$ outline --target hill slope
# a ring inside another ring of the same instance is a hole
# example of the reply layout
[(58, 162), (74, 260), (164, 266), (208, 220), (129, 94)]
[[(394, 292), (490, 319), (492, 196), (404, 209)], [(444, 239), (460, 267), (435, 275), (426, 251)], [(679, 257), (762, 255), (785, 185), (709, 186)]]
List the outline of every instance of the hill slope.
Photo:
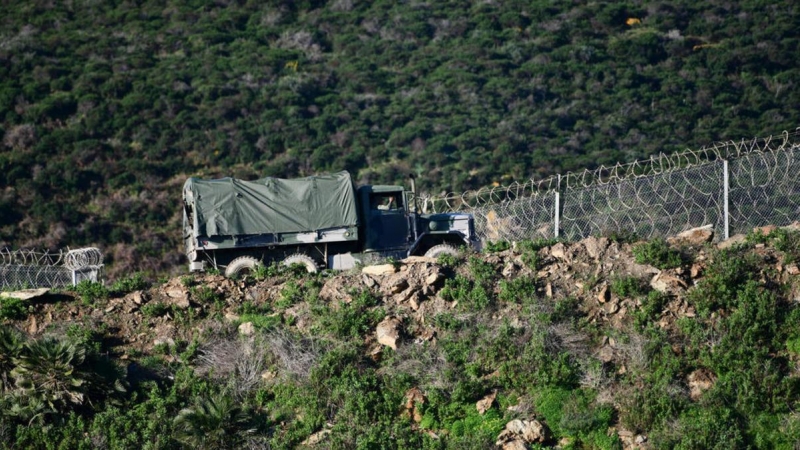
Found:
[[(272, 269), (234, 282), (214, 275), (176, 278), (146, 289), (137, 278), (113, 286), (111, 296), (98, 285), (82, 285), (79, 293), (44, 296), (20, 311), (3, 299), (0, 334), (0, 443), (39, 448), (60, 442), (70, 448), (356, 448), (490, 448), (496, 443), (506, 449), (556, 446), (574, 448), (779, 448), (800, 442), (800, 420), (795, 413), (800, 397), (800, 310), (797, 306), (800, 250), (800, 225), (781, 229), (765, 229), (713, 246), (701, 232), (677, 240), (630, 243), (594, 237), (577, 243), (525, 242), (515, 249), (493, 248), (491, 253), (433, 260), (422, 258), (340, 274), (311, 276)], [(69, 372), (56, 372), (57, 384), (38, 377), (46, 359), (71, 363)], [(57, 354), (41, 350), (66, 345)], [(27, 328), (27, 335), (12, 333), (13, 328)]]
[(0, 8), (0, 246), (76, 247), (95, 243), (108, 250), (112, 273), (175, 270), (178, 260), (179, 185), (188, 175), (293, 176), (348, 169), (362, 181), (398, 182), (409, 172), (424, 174), (419, 183), (424, 191), (461, 190), (485, 185), (703, 146), (718, 140), (749, 138), (794, 129), (799, 123), (797, 5), (793, 2), (648, 2), (575, 4), (544, 2), (360, 2), (337, 0), (329, 2), (61, 2), (7, 1)]

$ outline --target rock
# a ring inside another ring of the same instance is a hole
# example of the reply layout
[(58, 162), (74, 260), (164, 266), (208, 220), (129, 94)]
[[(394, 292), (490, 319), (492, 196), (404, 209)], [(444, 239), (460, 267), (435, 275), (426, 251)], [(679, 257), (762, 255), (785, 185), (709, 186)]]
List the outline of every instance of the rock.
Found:
[(405, 395), (405, 408), (404, 413), (408, 415), (414, 422), (418, 423), (422, 421), (421, 405), (425, 404), (426, 400), (425, 396), (417, 386), (407, 391)]
[(407, 265), (424, 263), (427, 264), (437, 264), (437, 258), (434, 258), (422, 256), (409, 256), (401, 261), (402, 263)]
[(390, 293), (395, 294), (399, 293), (406, 289), (409, 285), (407, 280), (402, 277), (396, 277), (386, 282), (385, 286)]
[(399, 329), (401, 322), (398, 318), (392, 317), (387, 317), (380, 323), (378, 325), (376, 329), (377, 339), (380, 344), (390, 347), (395, 350), (397, 349), (396, 344), (400, 336)]
[(40, 288), (38, 289), (27, 289), (15, 291), (7, 292), (0, 292), (0, 297), (8, 298), (12, 298), (22, 300), (28, 300), (45, 295), (51, 290), (48, 288)]
[(598, 357), (602, 362), (606, 363), (610, 362), (614, 360), (614, 355), (615, 353), (613, 348), (609, 345), (603, 345), (598, 352)]
[(332, 278), (326, 282), (320, 290), (319, 298), (327, 302), (334, 302), (343, 301), (348, 304), (352, 300), (348, 290), (352, 289), (352, 286), (344, 284), (341, 279), (336, 278)]
[(667, 242), (671, 244), (682, 244), (694, 246), (701, 246), (706, 243), (712, 241), (714, 234), (712, 225), (707, 225), (705, 226), (684, 231), (673, 237), (667, 238)]
[(717, 244), (717, 249), (726, 249), (731, 247), (737, 244), (740, 244), (746, 242), (746, 235), (742, 234), (737, 234), (732, 236), (728, 239)]
[(601, 304), (606, 303), (609, 299), (610, 301), (610, 290), (608, 285), (607, 284), (603, 284), (600, 288), (599, 292), (598, 293), (598, 300)]
[(589, 237), (582, 241), (585, 248), (589, 256), (594, 259), (598, 260), (609, 244), (609, 239), (604, 237), (599, 238), (593, 237)]
[(697, 279), (702, 273), (705, 268), (702, 264), (695, 264), (697, 263), (691, 265), (690, 272), (690, 277), (693, 279)]
[(227, 312), (224, 316), (225, 319), (229, 322), (235, 322), (239, 320), (240, 318), (240, 316), (231, 312)]
[(371, 276), (367, 274), (363, 274), (362, 279), (363, 284), (369, 288), (372, 289), (376, 288), (377, 285), (378, 287), (378, 284)]
[(318, 432), (311, 435), (301, 443), (301, 446), (314, 446), (319, 443), (323, 441), (331, 432), (331, 430), (322, 430)]
[(502, 271), (502, 275), (504, 278), (508, 278), (512, 276), (516, 273), (518, 269), (516, 265), (513, 261), (509, 261), (505, 266)]
[(696, 370), (689, 374), (687, 380), (690, 390), (690, 398), (695, 401), (699, 400), (703, 393), (704, 392), (712, 387), (716, 381), (716, 377), (712, 372), (707, 369), (702, 368)]
[(440, 282), (440, 281), (443, 277), (443, 275), (437, 270), (428, 275), (425, 279), (425, 285), (429, 286), (433, 286)]
[(525, 443), (544, 443), (550, 439), (550, 435), (549, 431), (542, 423), (535, 419), (525, 420), (516, 419), (507, 423), (504, 431), (498, 437), (496, 445), (505, 448), (504, 444), (521, 440)]
[(620, 306), (618, 302), (619, 301), (613, 301), (603, 304), (603, 308), (606, 313), (606, 314), (611, 315), (616, 313), (620, 310)]
[(677, 277), (664, 272), (655, 275), (649, 285), (654, 289), (660, 292), (665, 293), (681, 291), (688, 287), (687, 283), (681, 279)]
[(416, 291), (408, 300), (409, 305), (410, 307), (413, 311), (417, 311), (418, 310), (420, 305), (419, 302), (419, 295)]
[(277, 372), (271, 371), (266, 371), (261, 374), (261, 376), (262, 380), (267, 381), (271, 381), (277, 378), (278, 375)]
[(786, 267), (786, 271), (791, 275), (796, 275), (800, 274), (800, 270), (796, 264), (791, 264)]
[(493, 390), (492, 392), (476, 403), (476, 407), (478, 412), (482, 415), (491, 408), (495, 401), (497, 394), (497, 390)]
[(397, 272), (397, 268), (391, 264), (385, 264), (381, 265), (366, 266), (362, 268), (362, 274), (366, 274), (371, 275), (380, 276), (393, 274)]
[(550, 248), (550, 255), (555, 258), (560, 259), (566, 259), (566, 247), (563, 243), (559, 242)]
[(774, 225), (765, 225), (767, 226), (757, 227), (753, 228), (753, 233), (756, 234), (768, 235), (775, 231), (778, 227)]
[(245, 323), (240, 324), (238, 328), (238, 332), (242, 335), (249, 336), (251, 335), (256, 331), (252, 322), (243, 322)]
[(135, 291), (131, 293), (126, 297), (130, 299), (130, 301), (131, 301), (138, 306), (140, 306), (144, 303), (145, 299), (144, 293), (140, 290), (139, 291)]
[[(498, 439), (498, 443), (495, 443), (503, 450), (528, 450), (529, 448), (522, 439), (514, 439), (507, 442), (500, 444)], [(501, 435), (502, 437), (502, 432)]]

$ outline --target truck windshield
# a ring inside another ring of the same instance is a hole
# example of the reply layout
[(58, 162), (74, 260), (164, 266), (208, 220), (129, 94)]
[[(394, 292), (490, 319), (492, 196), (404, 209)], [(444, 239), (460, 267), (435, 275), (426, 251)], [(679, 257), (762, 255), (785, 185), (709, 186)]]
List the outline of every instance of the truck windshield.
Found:
[(397, 210), (402, 210), (403, 207), (402, 202), (402, 196), (397, 193), (376, 193), (371, 196), (370, 203), (372, 210), (379, 210), (388, 211)]

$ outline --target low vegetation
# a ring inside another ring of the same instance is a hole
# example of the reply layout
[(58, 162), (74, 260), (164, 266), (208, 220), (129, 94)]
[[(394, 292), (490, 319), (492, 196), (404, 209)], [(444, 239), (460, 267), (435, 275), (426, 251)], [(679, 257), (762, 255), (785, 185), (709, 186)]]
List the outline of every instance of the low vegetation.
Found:
[[(633, 244), (600, 237), (579, 243), (549, 241), (494, 245), (492, 253), (459, 255), (440, 262), (395, 263), (397, 273), (378, 276), (357, 273), (304, 275), (277, 267), (233, 281), (214, 275), (181, 277), (161, 287), (133, 278), (106, 291), (88, 283), (79, 286), (71, 300), (32, 301), (19, 308), (3, 299), (0, 333), (0, 447), (72, 449), (289, 448), (491, 449), (512, 420), (535, 421), (545, 428), (540, 441), (526, 441), (527, 448), (620, 449), (638, 439), (655, 448), (790, 448), (800, 443), (800, 310), (795, 299), (798, 286), (798, 231), (781, 229), (751, 236), (739, 244), (720, 249), (712, 245), (688, 247), (661, 241)], [(392, 319), (398, 331), (396, 346), (378, 342), (376, 331)], [(34, 318), (43, 323), (47, 314), (64, 317), (31, 335), (21, 330)], [(131, 307), (127, 320), (140, 323), (122, 334), (114, 315)], [(169, 339), (154, 338), (165, 327), (176, 330)], [(190, 306), (174, 301), (176, 289), (185, 294)], [(656, 280), (673, 280), (666, 288)]]

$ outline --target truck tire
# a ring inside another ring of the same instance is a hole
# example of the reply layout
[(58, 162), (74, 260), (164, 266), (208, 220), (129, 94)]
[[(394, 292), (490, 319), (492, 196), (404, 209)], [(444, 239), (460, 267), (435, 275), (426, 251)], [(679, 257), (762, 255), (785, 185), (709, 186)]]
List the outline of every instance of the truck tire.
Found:
[(424, 256), (434, 258), (438, 258), (439, 255), (445, 254), (453, 256), (458, 256), (458, 249), (450, 244), (440, 244), (432, 247), (425, 252)]
[(225, 276), (229, 278), (233, 277), (237, 275), (244, 274), (254, 271), (261, 263), (259, 260), (251, 256), (240, 256), (231, 261), (227, 266), (225, 270)]
[(308, 273), (314, 273), (318, 272), (319, 268), (314, 260), (309, 256), (305, 254), (301, 253), (297, 253), (289, 256), (283, 260), (281, 264), (287, 267), (289, 267), (294, 264), (299, 264), (303, 265), (306, 269)]

